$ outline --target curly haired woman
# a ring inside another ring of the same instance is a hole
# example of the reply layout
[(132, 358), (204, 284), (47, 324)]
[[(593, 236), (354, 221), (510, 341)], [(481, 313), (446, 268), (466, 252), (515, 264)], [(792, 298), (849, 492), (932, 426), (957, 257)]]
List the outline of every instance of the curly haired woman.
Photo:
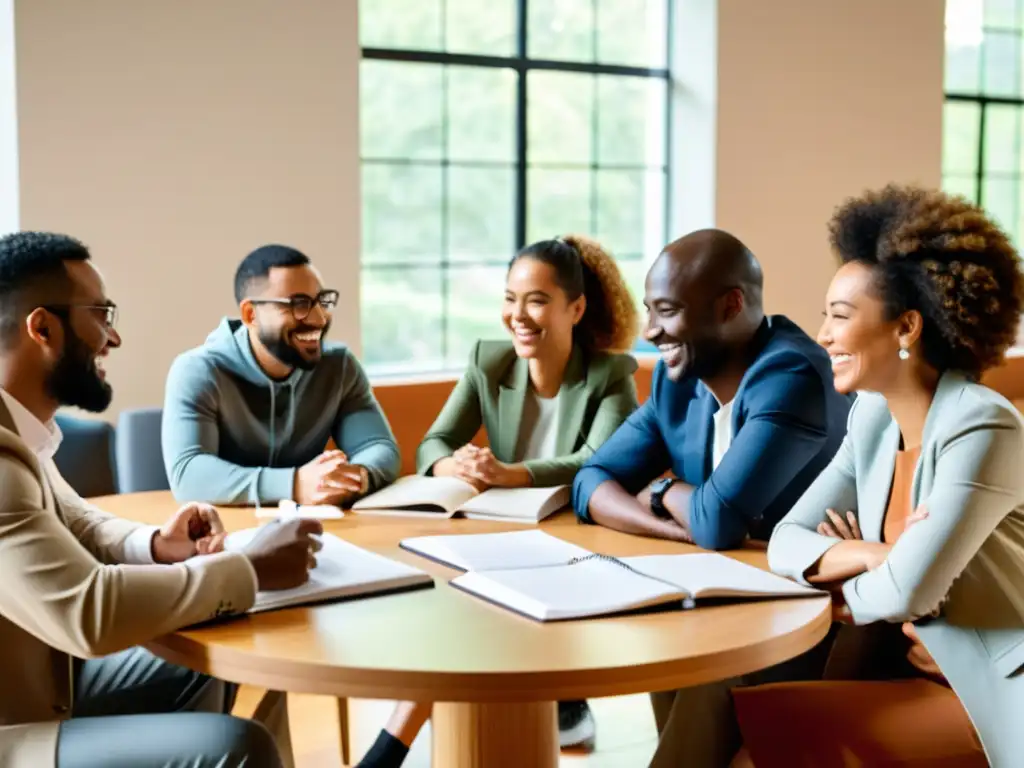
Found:
[[(471, 352), (468, 368), (417, 450), (417, 468), (423, 474), (457, 477), (480, 488), (570, 485), (578, 469), (638, 405), (633, 375), (637, 362), (626, 353), (638, 336), (639, 314), (614, 259), (596, 242), (582, 236), (572, 235), (527, 246), (512, 259), (507, 275), (502, 317), (510, 341), (478, 341)], [(363, 762), (363, 767), (398, 765), (430, 712), (430, 704), (401, 704)], [(563, 747), (592, 742), (595, 725), (585, 701), (559, 703), (560, 737)], [(483, 425), (489, 446), (483, 449), (470, 443)]]
[(769, 564), (777, 573), (832, 589), (834, 619), (846, 624), (839, 633), (822, 683), (787, 683), (734, 689), (733, 697), (746, 748), (733, 765), (779, 766), (930, 765), (952, 766), (1019, 765), (1024, 744), (1019, 718), (1024, 700), (1024, 568), (1024, 424), (1008, 400), (977, 382), (986, 370), (999, 364), (1016, 335), (1024, 295), (1019, 258), (1006, 236), (977, 206), (937, 191), (891, 186), (844, 203), (831, 221), (832, 244), (842, 264), (829, 289), (819, 341), (831, 355), (836, 390), (861, 392), (849, 416), (848, 434), (835, 459), (776, 528), (768, 546)]

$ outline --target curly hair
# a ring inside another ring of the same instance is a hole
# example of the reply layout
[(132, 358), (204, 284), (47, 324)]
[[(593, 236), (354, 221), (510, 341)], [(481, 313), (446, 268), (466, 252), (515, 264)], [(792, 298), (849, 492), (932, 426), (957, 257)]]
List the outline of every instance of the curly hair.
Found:
[(557, 282), (571, 300), (585, 295), (587, 304), (584, 314), (574, 331), (574, 340), (589, 352), (624, 352), (632, 347), (639, 333), (639, 315), (631, 294), (612, 255), (594, 240), (585, 236), (573, 234), (554, 239), (537, 242), (522, 249), (513, 258), (509, 266), (522, 257), (529, 257), (551, 266), (555, 272)]
[(1016, 337), (1024, 296), (1020, 257), (1003, 230), (977, 206), (962, 197), (936, 190), (892, 184), (845, 201), (835, 212), (829, 226), (831, 243), (842, 263), (858, 262), (870, 266), (875, 272), (876, 284), (889, 321), (910, 310), (920, 311), (923, 321), (921, 340), (923, 358), (938, 371), (958, 370), (977, 380), (985, 370), (999, 364)]

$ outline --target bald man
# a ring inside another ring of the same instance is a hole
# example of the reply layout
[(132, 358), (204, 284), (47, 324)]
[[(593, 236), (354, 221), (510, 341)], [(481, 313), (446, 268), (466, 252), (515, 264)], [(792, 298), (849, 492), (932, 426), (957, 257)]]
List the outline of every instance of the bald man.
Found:
[(745, 245), (727, 232), (713, 229), (694, 232), (666, 246), (646, 277), (647, 339), (657, 345), (662, 357), (653, 372), (651, 398), (600, 448), (574, 479), (573, 499), (578, 518), (629, 533), (692, 542), (709, 550), (739, 547), (747, 537), (766, 540), (775, 525), (834, 456), (845, 434), (850, 399), (835, 392), (828, 354), (803, 331), (783, 316), (765, 316), (762, 305), (763, 280), (760, 265)]
[[(579, 519), (630, 533), (695, 543), (707, 549), (738, 548), (748, 537), (767, 541), (773, 528), (829, 462), (843, 441), (851, 399), (835, 392), (829, 357), (808, 335), (782, 315), (765, 316), (762, 305), (763, 280), (760, 266), (745, 244), (726, 232), (712, 229), (694, 232), (668, 245), (649, 270), (645, 287), (648, 322), (645, 337), (658, 346), (662, 358), (654, 370), (650, 398), (603, 444), (575, 477), (573, 504)], [(732, 709), (730, 688), (737, 685), (816, 677), (823, 667), (826, 648), (820, 647), (792, 661), (752, 675), (693, 688), (651, 694), (660, 741), (651, 766), (727, 766), (741, 744)]]

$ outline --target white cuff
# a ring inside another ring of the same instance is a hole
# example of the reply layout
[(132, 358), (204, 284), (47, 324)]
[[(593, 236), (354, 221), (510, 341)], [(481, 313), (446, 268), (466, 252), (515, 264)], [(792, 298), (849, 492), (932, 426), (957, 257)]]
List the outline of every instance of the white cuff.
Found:
[(159, 526), (142, 526), (133, 531), (125, 540), (124, 545), (123, 560), (124, 564), (137, 565), (155, 564), (152, 551), (152, 539), (159, 530)]

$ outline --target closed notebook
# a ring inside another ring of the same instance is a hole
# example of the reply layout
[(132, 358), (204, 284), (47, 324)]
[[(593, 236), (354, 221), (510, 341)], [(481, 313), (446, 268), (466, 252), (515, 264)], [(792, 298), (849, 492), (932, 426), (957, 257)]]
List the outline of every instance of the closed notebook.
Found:
[(481, 492), (471, 485), (455, 478), (441, 477), (407, 476), (355, 503), (352, 509), (363, 513), (416, 515), (450, 517), (461, 516), (469, 518), (503, 520), (536, 523), (569, 504), (571, 488), (566, 485), (544, 488), (518, 488), (514, 489), (494, 488)]
[[(314, 603), (371, 596), (410, 589), (432, 587), (434, 578), (421, 570), (362, 548), (325, 532), (320, 538), (324, 547), (316, 554), (317, 566), (310, 571), (307, 583), (293, 589), (258, 592), (251, 613)], [(230, 551), (239, 551), (251, 541), (258, 528), (249, 528), (228, 535), (224, 547)]]
[(692, 608), (700, 599), (721, 598), (761, 599), (806, 596), (821, 596), (822, 592), (720, 554), (712, 553), (618, 557), (596, 554), (539, 530), (508, 533), (420, 537), (403, 541), (401, 547), (467, 571), (451, 581), (452, 586), (542, 622), (616, 614), (675, 603), (681, 608)]

